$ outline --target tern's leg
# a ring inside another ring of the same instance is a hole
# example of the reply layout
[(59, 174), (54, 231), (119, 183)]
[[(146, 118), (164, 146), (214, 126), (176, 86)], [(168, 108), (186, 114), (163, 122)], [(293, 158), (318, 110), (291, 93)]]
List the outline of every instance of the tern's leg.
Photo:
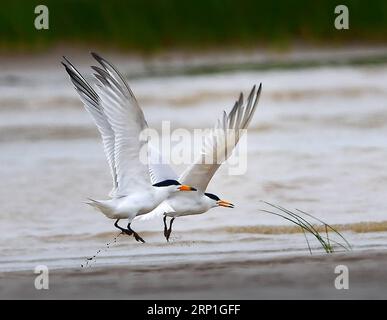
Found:
[(125, 229), (119, 226), (118, 223), (120, 220), (121, 219), (117, 219), (114, 224), (114, 226), (120, 230), (122, 231), (120, 232), (130, 235), (134, 234), (133, 233), (131, 230), (127, 229)]
[(166, 221), (167, 217), (167, 216), (164, 215), (163, 219), (164, 225), (164, 235), (167, 240), (168, 240), (167, 238), (168, 230)]
[(128, 229), (133, 235), (136, 240), (136, 241), (140, 242), (141, 241), (142, 243), (146, 243), (145, 242), (135, 231), (131, 229), (130, 225), (132, 224), (130, 222), (127, 227)]
[(175, 220), (174, 216), (170, 221), (170, 225), (169, 228), (167, 232), (166, 238), (169, 243), (169, 238), (171, 234), (172, 230), (172, 225), (174, 220)]

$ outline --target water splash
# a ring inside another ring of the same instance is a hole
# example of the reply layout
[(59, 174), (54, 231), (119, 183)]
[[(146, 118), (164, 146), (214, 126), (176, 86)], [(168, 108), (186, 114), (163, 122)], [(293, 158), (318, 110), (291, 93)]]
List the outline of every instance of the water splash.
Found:
[(97, 251), (92, 257), (86, 258), (85, 263), (81, 264), (80, 267), (83, 268), (91, 267), (93, 262), (95, 264), (97, 261), (97, 257), (102, 251), (106, 252), (110, 247), (116, 243), (117, 243), (117, 240), (122, 233), (123, 232), (120, 232), (109, 242), (105, 244), (105, 247), (101, 249), (98, 249)]

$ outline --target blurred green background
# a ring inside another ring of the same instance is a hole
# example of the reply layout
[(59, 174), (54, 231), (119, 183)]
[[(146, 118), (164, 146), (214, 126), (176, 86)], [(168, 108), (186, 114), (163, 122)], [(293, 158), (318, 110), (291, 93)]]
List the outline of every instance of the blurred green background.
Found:
[[(98, 45), (142, 52), (153, 52), (168, 49), (203, 49), (235, 47), (251, 47), (264, 46), (278, 48), (285, 48), (297, 43), (316, 45), (335, 45), (357, 43), (385, 43), (387, 38), (387, 0), (366, 1), (362, 0), (345, 1), (323, 0), (285, 0), (269, 1), (245, 0), (241, 1), (225, 0), (172, 0), (158, 1), (154, 0), (104, 1), (79, 0), (15, 1), (2, 2), (0, 16), (0, 50), (7, 51), (38, 50), (49, 46), (65, 44), (76, 45)], [(340, 4), (348, 5), (350, 14), (350, 30), (337, 31), (334, 27), (334, 8)], [(49, 8), (50, 30), (37, 31), (34, 27), (34, 7), (44, 3)]]

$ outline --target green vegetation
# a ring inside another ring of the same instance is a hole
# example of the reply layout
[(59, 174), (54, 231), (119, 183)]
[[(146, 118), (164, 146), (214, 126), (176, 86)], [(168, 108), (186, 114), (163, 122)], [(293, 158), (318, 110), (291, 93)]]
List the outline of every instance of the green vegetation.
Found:
[[(296, 209), (296, 212), (286, 209), (278, 205), (275, 205), (268, 202), (262, 201), (273, 209), (278, 212), (275, 212), (270, 210), (262, 209), (261, 211), (274, 215), (278, 216), (300, 227), (304, 235), (310, 254), (312, 254), (312, 250), (308, 238), (308, 234), (312, 235), (319, 243), (326, 253), (332, 253), (336, 251), (336, 247), (343, 249), (345, 251), (350, 251), (352, 248), (348, 241), (344, 237), (336, 228), (317, 218), (306, 212)], [(306, 216), (318, 222), (321, 225), (316, 225), (311, 223), (303, 216)], [(337, 240), (333, 239), (329, 234), (329, 232), (333, 232), (333, 235), (339, 239)], [(321, 226), (322, 226), (324, 233), (320, 233)]]
[[(265, 46), (283, 48), (295, 43), (316, 44), (336, 44), (365, 42), (370, 43), (381, 43), (386, 41), (387, 29), (387, 1), (383, 0), (366, 1), (362, 0), (343, 1), (327, 0), (278, 0), (274, 1), (246, 0), (133, 0), (126, 1), (70, 0), (23, 1), (16, 0), (2, 2), (0, 16), (0, 50), (15, 50), (38, 49), (57, 44), (110, 46), (122, 49), (150, 52), (172, 48), (197, 49)], [(338, 31), (334, 27), (334, 6), (344, 3), (349, 7), (350, 17), (350, 29)], [(34, 28), (34, 7), (39, 4), (48, 5), (50, 16), (50, 29), (38, 31)]]

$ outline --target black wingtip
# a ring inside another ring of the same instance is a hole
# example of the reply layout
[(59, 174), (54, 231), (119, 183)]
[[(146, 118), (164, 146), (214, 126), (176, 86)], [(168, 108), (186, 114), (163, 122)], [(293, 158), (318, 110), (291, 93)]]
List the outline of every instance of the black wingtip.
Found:
[(68, 60), (66, 56), (62, 56), (63, 60), (70, 65), (72, 65), (70, 61)]
[(241, 92), (239, 96), (239, 101), (238, 99), (239, 104), (243, 104), (243, 93)]
[(62, 56), (62, 59), (64, 60), (60, 61), (62, 65), (66, 68), (67, 68), (67, 64), (65, 64), (69, 62), (68, 61), (66, 57), (64, 56)]
[(254, 84), (248, 96), (248, 101), (252, 100), (251, 99), (254, 95), (256, 89), (256, 85)]
[(69, 75), (71, 76), (73, 72), (72, 71), (68, 64), (65, 62), (61, 61), (61, 63), (64, 67), (66, 71), (68, 74)]
[(62, 57), (64, 61), (61, 61), (62, 65), (64, 65), (66, 69), (69, 73), (70, 75), (70, 71), (72, 72), (76, 71), (76, 69), (72, 63), (65, 57), (67, 56), (62, 56)]
[(97, 66), (93, 66), (95, 65), (91, 66), (92, 69), (97, 72), (101, 74), (105, 74), (104, 73), (106, 74), (106, 71)]
[(94, 52), (90, 52), (90, 53), (93, 57), (95, 59), (101, 64), (103, 63), (104, 59), (98, 54)]
[(257, 98), (260, 97), (262, 89), (262, 83), (260, 83), (256, 94)]

